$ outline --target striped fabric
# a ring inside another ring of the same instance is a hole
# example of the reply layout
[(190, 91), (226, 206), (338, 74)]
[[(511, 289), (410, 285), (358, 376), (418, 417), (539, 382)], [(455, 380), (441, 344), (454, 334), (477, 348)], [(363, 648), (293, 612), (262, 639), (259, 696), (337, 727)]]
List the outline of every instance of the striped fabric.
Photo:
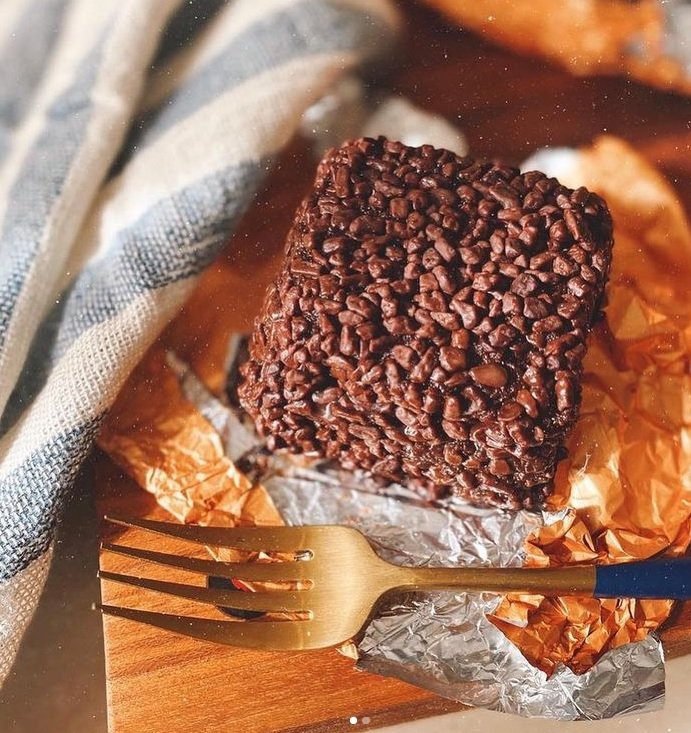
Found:
[(345, 71), (389, 49), (398, 20), (387, 0), (182, 0), (4, 0), (0, 5), (0, 414), (0, 681), (8, 673), (23, 631), (32, 614), (49, 567), (52, 535), (63, 503), (105, 413), (133, 366), (193, 288), (198, 276), (226, 240), (276, 156), (295, 131), (303, 111)]

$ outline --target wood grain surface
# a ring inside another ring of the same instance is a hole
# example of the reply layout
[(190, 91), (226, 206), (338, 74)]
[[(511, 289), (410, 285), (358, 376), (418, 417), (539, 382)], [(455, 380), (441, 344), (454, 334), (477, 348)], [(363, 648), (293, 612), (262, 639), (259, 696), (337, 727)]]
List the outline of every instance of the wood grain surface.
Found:
[[(359, 730), (451, 711), (461, 706), (401, 682), (354, 671), (352, 661), (333, 651), (283, 654), (236, 649), (198, 642), (124, 620), (104, 618), (110, 733), (170, 733), (238, 731), (244, 733), (284, 733)], [(691, 210), (691, 101), (619, 79), (577, 79), (534, 59), (519, 57), (448, 26), (431, 12), (406, 3), (407, 33), (401, 65), (392, 73), (391, 87), (427, 109), (443, 115), (463, 129), (473, 154), (518, 163), (538, 147), (587, 144), (602, 131), (618, 135), (630, 142), (670, 178)], [(289, 149), (225, 254), (215, 266), (217, 272), (230, 270), (240, 285), (252, 271), (255, 281), (269, 278), (283, 244), (290, 217), (310, 181), (314, 167), (303, 145), (296, 143)], [(151, 498), (126, 477), (103, 455), (95, 457), (100, 512), (166, 518)], [(102, 583), (103, 602), (193, 615), (199, 611), (187, 602), (108, 583)], [(661, 634), (668, 657), (691, 653), (691, 604), (680, 605)], [(165, 551), (182, 550), (182, 545), (137, 531), (120, 532), (104, 525), (102, 537)], [(236, 313), (213, 313), (210, 317), (229, 317), (247, 324), (258, 306), (262, 291), (256, 288)], [(103, 569), (138, 574), (142, 565), (104, 552), (101, 559)], [(200, 582), (182, 572), (151, 568), (151, 577)], [(199, 317), (199, 340), (204, 339), (205, 317)]]

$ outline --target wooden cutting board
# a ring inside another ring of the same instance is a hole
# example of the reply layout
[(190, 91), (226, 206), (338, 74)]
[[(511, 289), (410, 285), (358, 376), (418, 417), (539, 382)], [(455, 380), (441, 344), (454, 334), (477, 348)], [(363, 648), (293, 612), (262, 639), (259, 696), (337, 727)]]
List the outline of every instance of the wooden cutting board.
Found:
[[(110, 733), (175, 733), (200, 732), (283, 733), (359, 730), (456, 710), (461, 706), (401, 682), (354, 671), (352, 661), (333, 651), (310, 653), (272, 653), (235, 649), (198, 642), (123, 620), (104, 618), (109, 724)], [(535, 60), (517, 57), (444, 25), (433, 13), (406, 4), (409, 48), (391, 86), (426, 109), (442, 114), (464, 130), (473, 154), (518, 162), (540, 146), (583, 145), (605, 130), (631, 142), (671, 178), (691, 210), (691, 101), (615, 79), (580, 80)], [(291, 166), (292, 157), (306, 152), (293, 147), (245, 222), (239, 236), (248, 237), (264, 224), (267, 210), (277, 220), (276, 231), (286, 232), (289, 217), (314, 174), (310, 165)], [(95, 458), (100, 512), (167, 518), (150, 497), (121, 473), (102, 453)], [(196, 610), (188, 603), (105, 582), (101, 589), (105, 603), (193, 614)], [(691, 603), (679, 607), (661, 634), (669, 657), (691, 653)], [(182, 545), (140, 532), (115, 530), (104, 525), (102, 538), (173, 552)], [(103, 553), (102, 568), (134, 575), (141, 569), (132, 561)], [(152, 568), (152, 577), (193, 582), (185, 573)], [(239, 268), (253, 265), (240, 260)]]
[[(356, 671), (351, 661), (334, 650), (306, 653), (279, 653), (238, 649), (197, 641), (124, 620), (104, 617), (109, 729), (111, 733), (187, 733), (191, 731), (222, 733), (231, 730), (246, 733), (312, 733), (362, 730), (458, 710), (464, 707), (402, 682)], [(102, 453), (97, 459), (95, 479), (100, 490), (99, 512), (169, 520), (149, 495), (124, 476)], [(103, 582), (102, 593), (103, 603), (197, 616), (200, 608), (190, 601), (145, 592), (135, 588)], [(136, 530), (124, 530), (103, 523), (102, 539), (167, 552), (190, 554), (188, 544)], [(681, 606), (661, 634), (668, 658), (691, 653), (691, 602)], [(105, 552), (101, 556), (101, 569), (136, 575), (141, 572), (141, 562)], [(199, 583), (199, 576), (148, 564), (148, 577), (187, 583)]]

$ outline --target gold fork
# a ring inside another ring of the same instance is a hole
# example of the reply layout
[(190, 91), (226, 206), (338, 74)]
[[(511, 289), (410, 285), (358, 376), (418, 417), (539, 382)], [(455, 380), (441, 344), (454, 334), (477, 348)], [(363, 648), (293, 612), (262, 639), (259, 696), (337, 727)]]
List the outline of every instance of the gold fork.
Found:
[(234, 563), (185, 557), (120, 545), (104, 544), (103, 549), (123, 555), (213, 577), (284, 585), (283, 589), (244, 592), (136, 577), (105, 571), (98, 573), (101, 578), (216, 606), (255, 612), (293, 614), (298, 617), (285, 620), (226, 621), (182, 616), (107, 605), (97, 606), (103, 613), (145, 623), (191, 637), (234, 646), (278, 650), (306, 650), (335, 646), (359, 636), (384, 596), (394, 592), (449, 589), (503, 593), (522, 592), (553, 596), (560, 595), (691, 599), (691, 557), (604, 566), (576, 566), (560, 568), (403, 567), (390, 564), (377, 556), (364, 536), (358, 530), (342, 526), (314, 526), (254, 528), (224, 528), (183, 525), (146, 520), (105, 517), (108, 521), (124, 526), (153, 531), (171, 537), (212, 546), (232, 547), (240, 550), (289, 553), (293, 559), (275, 562)]

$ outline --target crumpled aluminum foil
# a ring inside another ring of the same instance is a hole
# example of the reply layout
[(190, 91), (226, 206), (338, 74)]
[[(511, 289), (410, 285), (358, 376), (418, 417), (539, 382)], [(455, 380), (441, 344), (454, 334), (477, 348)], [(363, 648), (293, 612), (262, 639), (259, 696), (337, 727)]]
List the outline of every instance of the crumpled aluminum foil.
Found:
[[(500, 598), (491, 594), (435, 592), (408, 594), (381, 608), (357, 646), (357, 668), (370, 672), (395, 677), (468, 705), (530, 717), (542, 717), (563, 720), (591, 720), (660, 709), (664, 699), (664, 660), (661, 642), (655, 636), (608, 651), (587, 673), (579, 676), (562, 666), (550, 677), (530, 664), (521, 653), (487, 618)], [(168, 362), (179, 376), (185, 397), (195, 404), (223, 438), (228, 456), (242, 464), (266, 488), (287, 524), (342, 524), (357, 527), (368, 537), (380, 557), (401, 565), (425, 566), (458, 565), (513, 566), (522, 565), (524, 540), (543, 522), (557, 521), (558, 515), (519, 512), (514, 514), (476, 508), (454, 499), (433, 506), (398, 484), (383, 487), (367, 477), (338, 469), (327, 463), (306, 463), (284, 455), (267, 455), (246, 416), (218, 400), (181, 361), (171, 354)], [(241, 352), (241, 337), (232, 337), (229, 354), (229, 374), (236, 373), (235, 362)]]

